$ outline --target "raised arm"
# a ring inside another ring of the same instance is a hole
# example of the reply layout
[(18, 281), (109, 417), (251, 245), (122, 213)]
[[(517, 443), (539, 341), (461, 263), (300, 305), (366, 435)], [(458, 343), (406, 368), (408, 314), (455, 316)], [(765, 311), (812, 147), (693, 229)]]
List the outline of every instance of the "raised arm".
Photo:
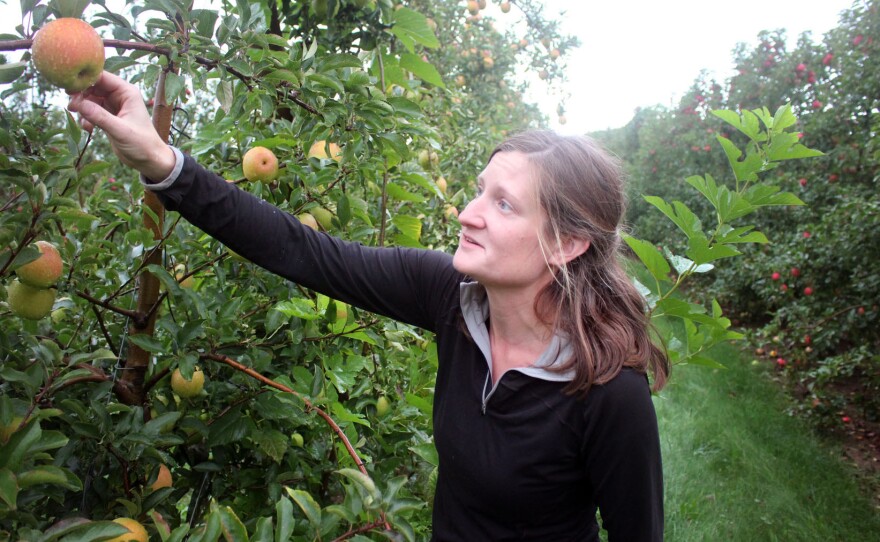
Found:
[(371, 248), (338, 239), (303, 226), (295, 217), (240, 189), (198, 165), (191, 157), (178, 155), (156, 133), (137, 87), (112, 74), (105, 72), (93, 88), (72, 97), (69, 108), (80, 114), (85, 128), (99, 127), (107, 133), (114, 151), (123, 163), (137, 169), (148, 181), (161, 182), (180, 167), (179, 174), (161, 185), (156, 192), (167, 209), (180, 212), (183, 217), (236, 252), (272, 272), (347, 303), (427, 329), (433, 329), (437, 318), (457, 297), (457, 284), (461, 277), (452, 267), (450, 256), (441, 252), (396, 248)]

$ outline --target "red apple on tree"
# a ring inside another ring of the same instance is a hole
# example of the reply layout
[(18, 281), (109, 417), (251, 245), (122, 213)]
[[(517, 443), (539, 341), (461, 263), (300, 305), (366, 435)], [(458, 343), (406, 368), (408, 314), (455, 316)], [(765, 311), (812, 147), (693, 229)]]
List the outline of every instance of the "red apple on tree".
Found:
[(105, 59), (103, 41), (92, 26), (78, 18), (61, 18), (50, 22), (41, 28), (35, 36), (31, 48), (34, 64), (38, 72), (51, 83), (69, 92), (81, 92), (94, 84), (102, 73)]
[(53, 244), (46, 241), (37, 241), (35, 245), (41, 253), (38, 258), (16, 269), (16, 274), (23, 283), (36, 288), (47, 288), (56, 283), (63, 273), (63, 263), (59, 252)]
[(245, 154), (242, 161), (242, 168), (244, 176), (250, 181), (259, 181), (264, 183), (268, 183), (273, 181), (277, 178), (279, 169), (278, 160), (274, 153), (266, 147), (257, 146), (248, 150)]

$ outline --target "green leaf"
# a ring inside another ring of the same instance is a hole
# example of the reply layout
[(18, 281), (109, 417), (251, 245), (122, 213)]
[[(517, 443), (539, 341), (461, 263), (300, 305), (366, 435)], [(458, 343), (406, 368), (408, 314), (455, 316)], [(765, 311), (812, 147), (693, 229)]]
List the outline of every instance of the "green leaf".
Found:
[(144, 334), (138, 334), (128, 336), (129, 341), (133, 343), (145, 351), (153, 353), (159, 353), (167, 351), (167, 347), (159, 340), (152, 336)]
[(313, 320), (317, 319), (321, 316), (315, 307), (313, 302), (304, 298), (294, 298), (277, 303), (273, 308), (278, 311), (286, 315), (307, 320)]
[(756, 243), (765, 244), (769, 242), (765, 235), (758, 231), (752, 231), (755, 226), (744, 226), (737, 228), (732, 228), (728, 227), (723, 229), (723, 233), (719, 232), (717, 239), (719, 243)]
[(335, 418), (339, 422), (346, 422), (355, 423), (369, 427), (372, 425), (361, 415), (356, 414), (348, 410), (345, 406), (338, 402), (334, 402), (331, 407)]
[(292, 535), (295, 527), (295, 521), (293, 517), (293, 506), (290, 500), (286, 498), (281, 498), (276, 504), (275, 508), (276, 512), (276, 519), (277, 527), (275, 530), (275, 538), (274, 542), (287, 542)]
[(396, 215), (391, 220), (392, 224), (400, 230), (406, 236), (417, 241), (421, 238), (422, 225), (421, 220), (415, 217), (404, 215)]
[(441, 75), (431, 63), (425, 61), (418, 55), (410, 53), (403, 53), (400, 58), (400, 64), (401, 68), (408, 70), (417, 77), (428, 83), (438, 87), (445, 88)]
[(12, 510), (16, 510), (16, 504), (19, 488), (15, 474), (9, 469), (4, 468), (0, 470), (0, 499)]
[(757, 180), (757, 173), (761, 172), (765, 166), (764, 162), (761, 156), (755, 152), (751, 152), (747, 154), (745, 159), (742, 159), (742, 152), (731, 140), (717, 135), (717, 139), (720, 143), (727, 157), (735, 177), (738, 182), (751, 182)]
[(286, 434), (274, 429), (256, 431), (251, 434), (251, 438), (267, 456), (277, 463), (280, 463), (289, 446), (289, 439)]
[(93, 161), (83, 166), (78, 172), (77, 175), (79, 179), (83, 179), (89, 175), (103, 171), (110, 168), (110, 163), (103, 161)]
[(624, 240), (627, 244), (636, 254), (655, 279), (660, 280), (666, 280), (670, 271), (670, 266), (661, 253), (652, 243), (635, 238), (629, 235), (624, 235)]
[(408, 449), (430, 464), (435, 466), (439, 466), (439, 457), (435, 445), (431, 442), (429, 442), (412, 446)]
[(672, 207), (664, 199), (654, 196), (644, 196), (645, 200), (656, 207), (675, 223), (689, 238), (702, 233), (702, 225), (700, 219), (683, 203), (679, 201), (674, 201)]
[(104, 540), (131, 533), (126, 527), (118, 523), (111, 521), (94, 521), (80, 525), (69, 531), (67, 535), (61, 538), (60, 542), (93, 542), (97, 540)]
[(14, 63), (0, 64), (0, 84), (8, 84), (15, 81), (24, 73), (27, 63), (25, 62), (16, 62)]
[(218, 515), (221, 527), (222, 536), (228, 542), (248, 542), (249, 538), (245, 526), (229, 506), (220, 506), (213, 512)]
[(32, 454), (32, 449), (42, 436), (42, 431), (39, 423), (29, 422), (25, 427), (20, 429), (14, 433), (4, 445), (0, 446), (0, 468), (6, 467), (10, 469), (14, 472), (20, 469), (24, 459), (30, 454)]
[(274, 538), (273, 533), (274, 529), (272, 519), (267, 517), (261, 517), (257, 519), (256, 526), (252, 539), (255, 542), (272, 542)]
[(342, 95), (345, 91), (343, 84), (338, 79), (334, 77), (316, 73), (306, 75), (306, 79), (320, 85), (328, 88)]
[(419, 194), (409, 192), (400, 186), (390, 181), (386, 186), (387, 195), (391, 198), (400, 201), (406, 201), (418, 203), (424, 202), (427, 199)]
[(288, 82), (294, 85), (299, 85), (300, 83), (299, 76), (291, 70), (283, 69), (279, 69), (270, 72), (264, 76), (263, 80), (269, 83), (276, 84), (283, 81)]
[(216, 446), (226, 444), (240, 440), (247, 434), (256, 430), (254, 423), (249, 418), (241, 413), (241, 407), (235, 407), (217, 419), (209, 426), (208, 446)]
[(306, 491), (297, 489), (293, 489), (289, 487), (284, 488), (290, 496), (305, 514), (309, 521), (316, 530), (321, 528), (321, 508), (312, 496)]
[(337, 472), (350, 480), (360, 487), (371, 497), (375, 500), (380, 498), (380, 494), (372, 478), (359, 470), (351, 468), (338, 469)]
[(19, 487), (23, 489), (34, 485), (45, 484), (60, 486), (73, 491), (82, 491), (82, 484), (78, 478), (69, 471), (52, 465), (43, 465), (19, 474), (17, 478)]
[(173, 103), (183, 91), (185, 87), (185, 78), (177, 73), (171, 72), (166, 72), (165, 89), (165, 96), (168, 103)]
[(742, 253), (733, 247), (721, 244), (710, 246), (708, 240), (704, 237), (694, 237), (689, 240), (689, 247), (685, 254), (699, 265), (705, 264), (720, 259), (739, 255)]
[(789, 205), (798, 206), (806, 205), (805, 203), (792, 193), (786, 192), (780, 192), (779, 187), (767, 185), (754, 185), (747, 190), (743, 196), (750, 204), (756, 207)]
[(688, 356), (681, 361), (689, 365), (693, 365), (700, 366), (713, 369), (727, 369), (727, 367), (720, 363), (708, 357), (699, 355), (695, 355), (691, 356)]
[(328, 71), (341, 68), (361, 68), (365, 65), (355, 55), (349, 54), (333, 54), (322, 58), (320, 64), (320, 71)]
[(695, 266), (693, 261), (687, 258), (673, 254), (667, 250), (664, 250), (666, 257), (678, 274), (681, 274), (689, 271), (693, 273), (705, 273), (711, 271), (715, 267), (711, 264), (706, 264)]
[(424, 15), (408, 8), (400, 8), (394, 12), (394, 24), (390, 30), (404, 45), (412, 54), (414, 51), (414, 44), (417, 43), (429, 48), (438, 48), (440, 44), (433, 31), (428, 24), (427, 19)]

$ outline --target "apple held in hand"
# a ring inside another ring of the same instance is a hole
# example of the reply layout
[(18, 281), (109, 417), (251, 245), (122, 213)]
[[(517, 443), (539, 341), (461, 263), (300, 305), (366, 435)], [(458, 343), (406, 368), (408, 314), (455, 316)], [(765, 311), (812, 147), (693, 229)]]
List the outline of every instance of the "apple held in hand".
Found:
[(279, 169), (278, 159), (274, 153), (267, 148), (261, 146), (257, 146), (248, 150), (243, 157), (242, 167), (244, 176), (250, 181), (259, 181), (264, 183), (268, 183), (273, 181), (277, 178)]
[(9, 285), (7, 289), (9, 306), (13, 313), (20, 317), (33, 320), (37, 320), (41, 319), (51, 312), (56, 296), (56, 289), (36, 288), (23, 283), (18, 280), (13, 280)]
[(92, 26), (78, 18), (59, 18), (45, 25), (37, 32), (32, 45), (33, 60), (37, 71), (51, 83), (69, 92), (80, 92), (94, 84), (102, 74), (105, 58), (103, 41)]
[(56, 283), (63, 273), (63, 263), (59, 252), (53, 244), (45, 241), (37, 241), (35, 244), (41, 254), (38, 258), (20, 267), (16, 270), (16, 274), (21, 282), (36, 288), (47, 288)]

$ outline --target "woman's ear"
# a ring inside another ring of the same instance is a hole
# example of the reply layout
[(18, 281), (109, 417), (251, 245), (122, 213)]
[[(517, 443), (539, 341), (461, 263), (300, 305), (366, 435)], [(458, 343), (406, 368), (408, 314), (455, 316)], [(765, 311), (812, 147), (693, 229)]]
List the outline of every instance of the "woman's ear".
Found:
[(586, 252), (590, 246), (590, 241), (587, 239), (573, 238), (568, 238), (561, 241), (555, 248), (550, 258), (550, 263), (555, 266), (562, 266), (573, 260)]

